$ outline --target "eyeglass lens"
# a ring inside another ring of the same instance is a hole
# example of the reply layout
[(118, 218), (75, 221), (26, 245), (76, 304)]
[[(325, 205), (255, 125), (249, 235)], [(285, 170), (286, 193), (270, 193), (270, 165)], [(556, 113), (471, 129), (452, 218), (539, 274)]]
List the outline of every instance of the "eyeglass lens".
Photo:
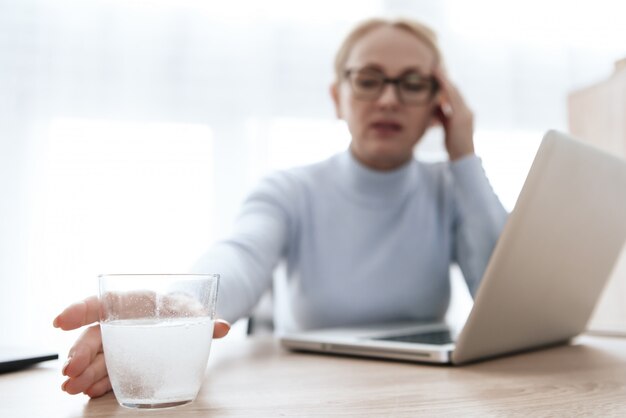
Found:
[(427, 102), (433, 95), (436, 89), (436, 84), (431, 77), (425, 77), (416, 72), (408, 72), (395, 79), (387, 78), (383, 72), (373, 70), (365, 69), (364, 70), (348, 71), (348, 76), (353, 91), (357, 98), (367, 100), (375, 100), (379, 97), (387, 83), (393, 83), (401, 101), (408, 104), (419, 104)]

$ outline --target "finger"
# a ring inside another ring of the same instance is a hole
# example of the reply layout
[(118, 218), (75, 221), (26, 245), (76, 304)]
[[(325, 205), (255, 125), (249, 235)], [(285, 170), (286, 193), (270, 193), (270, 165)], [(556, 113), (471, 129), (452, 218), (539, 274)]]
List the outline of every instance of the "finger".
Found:
[(444, 125), (444, 122), (439, 114), (440, 114), (440, 109), (436, 109), (433, 114), (429, 121), (429, 128), (440, 126)]
[(157, 293), (153, 291), (143, 291), (115, 292), (106, 292), (102, 297), (101, 303), (104, 318), (111, 319), (111, 315), (116, 319), (124, 319), (147, 318), (155, 316), (157, 309)]
[(221, 338), (226, 336), (230, 330), (231, 326), (228, 322), (220, 319), (216, 319), (214, 327), (213, 336), (215, 338)]
[(437, 98), (438, 104), (436, 111), (436, 115), (439, 120), (443, 123), (452, 116), (452, 110), (450, 92), (450, 85), (447, 79), (440, 69), (437, 69), (434, 73), (435, 78), (439, 85), (439, 93)]
[(65, 330), (69, 330), (76, 329), (94, 322), (97, 322), (99, 318), (100, 304), (98, 299), (96, 296), (92, 296), (82, 301), (74, 304), (73, 304), (68, 307), (54, 319), (53, 326)]
[(442, 90), (443, 91), (447, 93), (453, 87), (452, 83), (445, 72), (441, 67), (438, 67), (434, 72), (433, 74), (439, 83), (440, 86)]
[(108, 376), (93, 384), (93, 385), (83, 392), (87, 395), (92, 398), (96, 398), (101, 396), (107, 393), (112, 390), (111, 382)]
[(448, 123), (448, 117), (444, 112), (441, 106), (439, 106), (435, 111), (431, 120), (431, 126), (436, 126), (440, 125), (445, 128), (447, 127)]
[(453, 108), (461, 106), (465, 106), (465, 102), (457, 87), (454, 85), (443, 70), (442, 68), (437, 68), (434, 73), (435, 77), (439, 83), (443, 97), (442, 96), (443, 101), (442, 106), (445, 103)]
[(448, 102), (445, 102), (441, 103), (438, 110), (439, 110), (440, 114), (440, 120), (445, 121), (449, 119), (453, 116), (454, 112), (452, 105)]
[(92, 363), (79, 375), (75, 377), (70, 377), (62, 386), (63, 390), (70, 394), (77, 394), (85, 391), (101, 380), (108, 376), (103, 353), (99, 353), (94, 359)]
[(94, 326), (89, 327), (78, 339), (69, 352), (68, 356), (68, 360), (63, 370), (63, 374), (69, 377), (79, 377), (90, 366), (98, 354), (102, 353), (102, 338), (99, 324)]

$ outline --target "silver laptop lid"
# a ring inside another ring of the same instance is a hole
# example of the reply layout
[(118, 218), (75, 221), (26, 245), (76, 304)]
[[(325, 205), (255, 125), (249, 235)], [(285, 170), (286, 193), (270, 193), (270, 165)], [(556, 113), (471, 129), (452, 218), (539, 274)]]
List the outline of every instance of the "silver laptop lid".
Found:
[(487, 357), (566, 341), (584, 330), (626, 238), (626, 162), (556, 131), (550, 131), (545, 136), (514, 209), (497, 244), (475, 300), (474, 307), (457, 341), (457, 345), (452, 357), (454, 363), (462, 363)]

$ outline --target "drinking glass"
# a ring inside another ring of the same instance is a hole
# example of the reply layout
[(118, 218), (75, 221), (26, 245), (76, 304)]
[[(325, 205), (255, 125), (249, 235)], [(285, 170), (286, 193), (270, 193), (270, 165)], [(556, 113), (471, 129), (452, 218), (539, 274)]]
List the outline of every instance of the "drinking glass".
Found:
[(100, 322), (105, 362), (114, 393), (120, 405), (130, 408), (162, 408), (178, 406), (191, 402), (196, 398), (204, 377), (212, 340), (219, 278), (218, 274), (111, 274), (99, 276)]

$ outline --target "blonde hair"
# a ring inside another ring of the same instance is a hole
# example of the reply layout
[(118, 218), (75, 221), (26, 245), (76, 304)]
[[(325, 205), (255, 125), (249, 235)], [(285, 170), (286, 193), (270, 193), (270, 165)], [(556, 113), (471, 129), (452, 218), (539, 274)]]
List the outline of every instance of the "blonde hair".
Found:
[(378, 28), (387, 26), (403, 30), (415, 36), (422, 41), (434, 52), (436, 61), (440, 63), (442, 58), (440, 49), (438, 45), (436, 33), (429, 27), (417, 21), (406, 19), (393, 19), (373, 18), (361, 22), (351, 30), (342, 43), (336, 54), (334, 63), (335, 77), (335, 82), (339, 82), (343, 77), (344, 68), (349, 55), (355, 44), (365, 35)]

